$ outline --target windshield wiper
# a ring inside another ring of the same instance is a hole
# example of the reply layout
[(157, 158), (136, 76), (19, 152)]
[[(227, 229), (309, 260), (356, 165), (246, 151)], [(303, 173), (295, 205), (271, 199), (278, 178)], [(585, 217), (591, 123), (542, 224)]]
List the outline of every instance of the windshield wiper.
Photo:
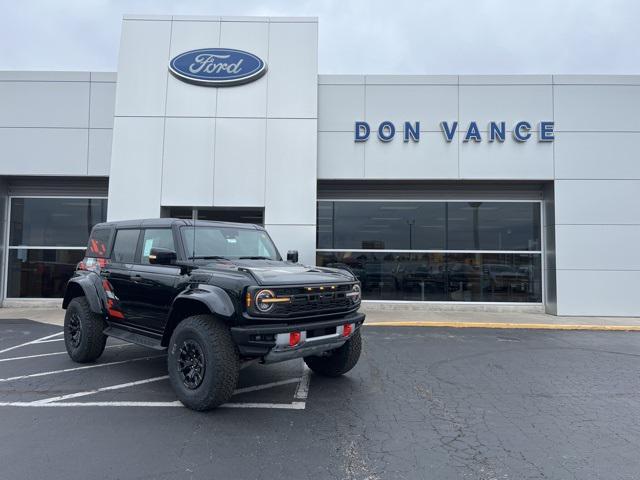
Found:
[(261, 256), (240, 256), (239, 259), (243, 259), (262, 260), (272, 260), (272, 258), (271, 257)]
[(188, 259), (201, 259), (208, 260), (219, 259), (228, 260), (228, 258), (223, 256), (220, 256), (215, 255), (211, 256), (189, 256)]

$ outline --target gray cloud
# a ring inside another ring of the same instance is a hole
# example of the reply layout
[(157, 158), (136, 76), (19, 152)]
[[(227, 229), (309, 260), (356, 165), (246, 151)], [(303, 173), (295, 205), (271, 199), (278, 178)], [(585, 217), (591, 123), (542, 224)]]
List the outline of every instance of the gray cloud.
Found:
[(124, 13), (229, 15), (319, 16), (319, 69), (321, 73), (392, 73), (405, 74), (482, 73), (640, 73), (640, 55), (637, 51), (640, 35), (637, 20), (640, 16), (640, 3), (636, 0), (538, 0), (527, 2), (512, 0), (429, 0), (419, 1), (377, 0), (275, 1), (161, 0), (32, 0), (14, 1), (4, 0), (0, 22), (0, 69), (109, 70), (116, 71), (121, 19)]

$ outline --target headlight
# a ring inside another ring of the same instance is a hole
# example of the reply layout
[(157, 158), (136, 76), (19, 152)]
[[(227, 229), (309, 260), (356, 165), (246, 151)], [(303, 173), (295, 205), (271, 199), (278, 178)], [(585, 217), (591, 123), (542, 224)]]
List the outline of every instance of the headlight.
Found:
[(351, 298), (352, 302), (355, 303), (359, 303), (361, 299), (361, 288), (359, 284), (354, 284), (352, 287), (352, 291), (346, 294), (347, 297)]
[(290, 297), (277, 297), (272, 290), (264, 289), (257, 292), (255, 296), (255, 308), (259, 311), (263, 313), (269, 312), (273, 308), (274, 304), (279, 303), (288, 303), (291, 301)]

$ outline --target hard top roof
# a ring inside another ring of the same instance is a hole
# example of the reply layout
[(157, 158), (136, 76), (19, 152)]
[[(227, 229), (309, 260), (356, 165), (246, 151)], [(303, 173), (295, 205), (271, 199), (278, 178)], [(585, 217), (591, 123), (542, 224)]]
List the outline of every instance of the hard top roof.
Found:
[(179, 226), (190, 226), (203, 227), (207, 226), (222, 227), (231, 227), (241, 229), (264, 229), (261, 226), (253, 224), (215, 221), (201, 220), (194, 221), (190, 219), (164, 218), (153, 218), (151, 219), (143, 219), (129, 220), (106, 222), (97, 224), (94, 228), (116, 228), (120, 229), (129, 228), (151, 228)]

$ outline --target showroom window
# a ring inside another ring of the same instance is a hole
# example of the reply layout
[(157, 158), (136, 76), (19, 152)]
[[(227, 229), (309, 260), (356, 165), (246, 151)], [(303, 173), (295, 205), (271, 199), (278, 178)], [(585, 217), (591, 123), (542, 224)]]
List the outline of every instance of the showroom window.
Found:
[(77, 264), (84, 256), (90, 232), (94, 225), (106, 221), (107, 202), (106, 198), (28, 197), (11, 197), (10, 202), (9, 243), (7, 268), (6, 297), (11, 298), (57, 298), (63, 296), (66, 283), (71, 276)]
[(317, 265), (350, 269), (363, 282), (363, 299), (378, 300), (478, 302), (515, 302), (542, 303), (541, 202), (517, 201), (476, 201), (323, 201), (317, 205)]

